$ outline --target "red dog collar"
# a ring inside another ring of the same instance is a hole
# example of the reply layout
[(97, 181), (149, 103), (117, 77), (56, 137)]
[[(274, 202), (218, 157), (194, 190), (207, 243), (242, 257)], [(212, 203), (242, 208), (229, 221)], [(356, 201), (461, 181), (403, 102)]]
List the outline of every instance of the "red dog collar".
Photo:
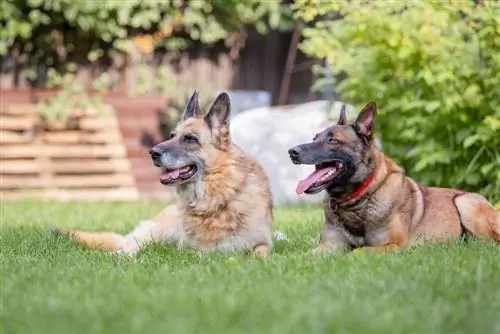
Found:
[[(331, 198), (330, 199), (330, 208), (332, 209), (337, 208), (342, 204), (352, 200), (358, 197), (370, 186), (374, 179), (376, 174), (375, 170), (368, 179), (364, 182), (362, 186), (353, 193), (347, 197), (343, 199), (338, 200)], [(363, 205), (365, 201), (363, 201)]]

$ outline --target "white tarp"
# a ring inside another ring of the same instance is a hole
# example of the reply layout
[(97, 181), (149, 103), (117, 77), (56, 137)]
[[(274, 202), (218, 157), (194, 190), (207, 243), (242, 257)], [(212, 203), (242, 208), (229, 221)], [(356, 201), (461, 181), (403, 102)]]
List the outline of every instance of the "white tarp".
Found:
[[(278, 107), (265, 107), (244, 111), (231, 119), (231, 132), (234, 143), (253, 156), (262, 164), (270, 179), (275, 204), (297, 204), (301, 202), (319, 202), (324, 194), (308, 195), (297, 195), (295, 191), (297, 183), (312, 172), (313, 166), (295, 165), (289, 159), (288, 150), (293, 146), (311, 141), (314, 135), (337, 121), (342, 104), (341, 102), (317, 101), (294, 106)], [(351, 106), (346, 105), (348, 119), (352, 120), (356, 115)]]

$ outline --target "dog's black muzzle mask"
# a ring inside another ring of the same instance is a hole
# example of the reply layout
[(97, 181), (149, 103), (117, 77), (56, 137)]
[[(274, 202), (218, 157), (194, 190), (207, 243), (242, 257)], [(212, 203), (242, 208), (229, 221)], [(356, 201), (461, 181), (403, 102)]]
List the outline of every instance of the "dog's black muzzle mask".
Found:
[(315, 165), (315, 171), (305, 179), (298, 184), (297, 189), (297, 193), (302, 193), (311, 194), (316, 193), (330, 186), (346, 184), (356, 171), (356, 166), (352, 157), (344, 151), (337, 149), (327, 148), (320, 143), (308, 143), (293, 147), (288, 152), (291, 160), (294, 164)]

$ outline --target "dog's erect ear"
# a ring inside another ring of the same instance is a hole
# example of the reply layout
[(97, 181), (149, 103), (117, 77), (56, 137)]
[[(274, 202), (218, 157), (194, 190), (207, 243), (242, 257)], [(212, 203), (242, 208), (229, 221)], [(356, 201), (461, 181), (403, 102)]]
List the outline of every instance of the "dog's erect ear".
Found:
[(191, 117), (203, 117), (203, 113), (199, 107), (198, 98), (199, 94), (197, 90), (195, 90), (192, 95), (188, 102), (181, 118), (182, 122)]
[(231, 110), (229, 94), (223, 92), (217, 96), (215, 100), (211, 106), (205, 118), (206, 122), (212, 131), (219, 131), (223, 127), (227, 127), (229, 124), (230, 108)]
[(340, 112), (339, 119), (337, 124), (340, 125), (345, 125), (347, 124), (347, 120), (345, 104), (342, 104), (342, 106)]
[(216, 140), (219, 146), (222, 150), (226, 150), (230, 147), (229, 124), (229, 120), (231, 108), (229, 95), (224, 92), (217, 96), (205, 117), (205, 121), (210, 129)]
[(354, 124), (355, 130), (361, 135), (368, 138), (372, 138), (373, 132), (374, 123), (377, 113), (377, 108), (376, 103), (372, 101), (367, 104), (360, 113), (357, 118)]

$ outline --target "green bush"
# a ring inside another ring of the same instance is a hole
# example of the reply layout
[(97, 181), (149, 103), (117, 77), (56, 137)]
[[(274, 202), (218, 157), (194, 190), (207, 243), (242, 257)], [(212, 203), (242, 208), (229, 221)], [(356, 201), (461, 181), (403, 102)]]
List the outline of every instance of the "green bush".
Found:
[(37, 111), (46, 125), (50, 125), (54, 126), (57, 124), (62, 128), (67, 128), (78, 129), (78, 119), (86, 115), (107, 116), (115, 112), (110, 105), (104, 103), (101, 96), (107, 91), (106, 87), (101, 87), (101, 81), (106, 81), (100, 78), (93, 83), (94, 89), (97, 93), (90, 97), (82, 86), (75, 81), (75, 75), (71, 73), (67, 73), (61, 76), (53, 69), (49, 73), (49, 87), (61, 89), (57, 94), (37, 104)]
[[(378, 130), (383, 142), (385, 152), (394, 157), (413, 178), (426, 185), (456, 187), (472, 191), (479, 191), (493, 200), (500, 200), (500, 1), (482, 1), (476, 6), (473, 1), (347, 1), (323, 2), (319, 0), (298, 0), (295, 4), (296, 16), (309, 24), (303, 31), (304, 40), (300, 46), (306, 54), (328, 61), (333, 67), (333, 82), (336, 92), (342, 100), (360, 107), (370, 100), (377, 100), (379, 107)], [(319, 69), (320, 76), (314, 89), (325, 89), (328, 79), (323, 69)]]
[(274, 28), (291, 29), (290, 8), (284, 5), (282, 0), (270, 1), (248, 0), (77, 0), (5, 0), (0, 2), (0, 55), (5, 55), (15, 47), (16, 53), (25, 52), (44, 60), (45, 64), (54, 67), (63, 73), (65, 64), (76, 59), (80, 61), (82, 56), (92, 63), (111, 51), (127, 52), (131, 50), (132, 37), (144, 34), (156, 34), (154, 42), (149, 38), (144, 39), (147, 44), (152, 44), (151, 48), (158, 47), (174, 50), (185, 48), (191, 42), (210, 44), (222, 41), (230, 44), (232, 35), (239, 33), (247, 25), (253, 26), (263, 34), (269, 27)]

